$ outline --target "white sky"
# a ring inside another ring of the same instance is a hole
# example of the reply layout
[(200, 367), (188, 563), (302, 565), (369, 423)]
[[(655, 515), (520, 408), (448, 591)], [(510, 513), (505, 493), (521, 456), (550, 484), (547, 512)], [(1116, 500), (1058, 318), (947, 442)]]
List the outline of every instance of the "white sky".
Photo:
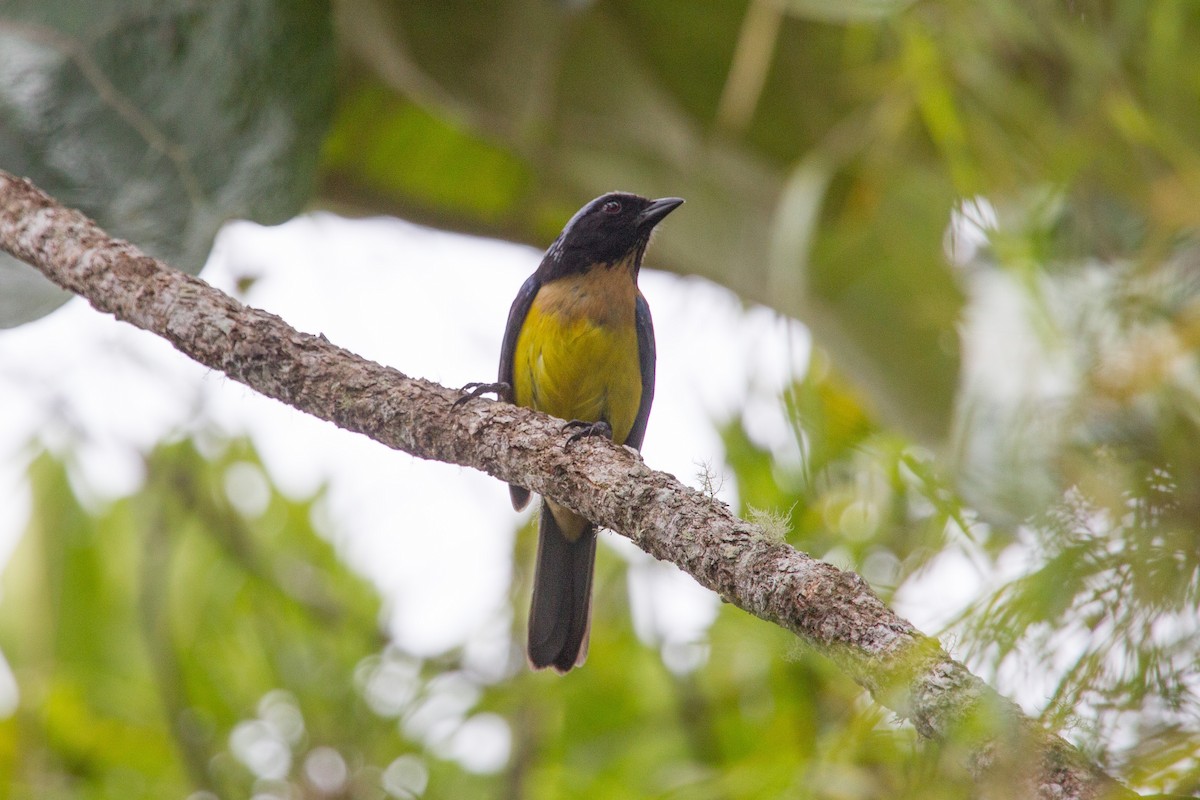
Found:
[[(23, 475), (34, 437), (57, 449), (70, 442), (78, 456), (72, 475), (78, 492), (97, 501), (135, 491), (141, 479), (141, 454), (165, 436), (212, 426), (251, 436), (274, 480), (290, 495), (306, 495), (328, 482), (328, 532), (350, 564), (377, 583), (388, 605), (390, 630), (407, 649), (430, 655), (483, 633), (509, 614), (505, 594), (511, 567), (512, 537), (518, 522), (502, 483), (474, 471), (413, 458), (301, 414), (191, 362), (160, 339), (113, 320), (77, 300), (46, 318), (0, 335), (0, 404), (7, 422), (0, 430), (0, 565), (6, 560), (28, 517), (28, 498)], [(271, 228), (236, 222), (222, 232), (202, 277), (228, 292), (239, 277), (257, 277), (246, 301), (364, 356), (449, 386), (493, 378), (510, 301), (541, 255), (535, 249), (426, 229), (392, 219), (347, 220), (328, 214), (314, 214)], [(708, 282), (644, 270), (640, 283), (654, 314), (659, 354), (656, 398), (643, 451), (647, 463), (696, 486), (705, 464), (719, 472), (724, 457), (713, 420), (726, 421), (744, 408), (753, 437), (779, 451), (795, 447), (776, 398), (793, 374), (802, 373), (810, 351), (807, 330), (763, 308), (746, 310), (733, 294)], [(635, 623), (641, 637), (660, 644), (697, 638), (716, 612), (716, 599), (673, 567), (654, 561), (621, 538), (607, 533), (602, 539), (631, 562)], [(717, 473), (723, 499), (735, 503), (733, 479)]]

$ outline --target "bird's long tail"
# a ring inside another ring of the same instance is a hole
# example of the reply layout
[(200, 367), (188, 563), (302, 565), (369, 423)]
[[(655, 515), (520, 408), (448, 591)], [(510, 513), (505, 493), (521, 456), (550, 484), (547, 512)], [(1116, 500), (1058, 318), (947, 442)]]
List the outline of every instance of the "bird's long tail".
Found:
[(551, 667), (562, 674), (586, 660), (590, 627), (591, 588), (596, 546), (596, 529), (591, 523), (566, 509), (544, 500), (540, 514), (538, 548), (528, 634), (528, 656), (531, 666), (536, 669)]

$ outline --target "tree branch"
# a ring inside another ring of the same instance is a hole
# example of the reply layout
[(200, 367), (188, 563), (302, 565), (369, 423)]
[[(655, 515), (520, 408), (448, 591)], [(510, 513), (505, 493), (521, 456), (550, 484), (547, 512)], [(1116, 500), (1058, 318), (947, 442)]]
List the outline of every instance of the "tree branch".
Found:
[(58, 285), (87, 298), (95, 308), (165, 338), (191, 358), (290, 406), (418, 457), (472, 467), (565, 503), (599, 524), (629, 538), (654, 557), (674, 563), (725, 600), (762, 619), (785, 627), (834, 662), (879, 702), (909, 720), (924, 737), (968, 746), (970, 766), (978, 779), (1010, 796), (1014, 779), (1040, 798), (1134, 797), (1062, 739), (1043, 730), (907, 622), (889, 610), (860, 577), (809, 557), (735, 516), (723, 504), (647, 467), (635, 452), (606, 441), (584, 440), (567, 449), (561, 421), (512, 405), (477, 400), (455, 408), (458, 392), (371, 362), (315, 336), (296, 331), (275, 315), (245, 306), (202, 281), (149, 258), (128, 243), (112, 239), (79, 212), (62, 207), (26, 180), (0, 172), (0, 248), (35, 266)]

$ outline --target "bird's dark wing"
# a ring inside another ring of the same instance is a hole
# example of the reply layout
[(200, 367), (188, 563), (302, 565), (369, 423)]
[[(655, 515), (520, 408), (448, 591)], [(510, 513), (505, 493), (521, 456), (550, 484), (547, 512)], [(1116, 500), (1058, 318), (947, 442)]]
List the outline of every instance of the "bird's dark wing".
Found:
[[(506, 384), (515, 391), (515, 384), (513, 372), (514, 354), (518, 338), (530, 308), (541, 286), (541, 282), (535, 272), (522, 286), (512, 304), (507, 322), (501, 350), (498, 374), (498, 381)], [(528, 504), (530, 497), (529, 489), (510, 484), (510, 496), (514, 509), (521, 510)], [(515, 403), (515, 397), (510, 396), (507, 401)]]
[(656, 356), (655, 341), (652, 320), (648, 304), (639, 291), (636, 303), (636, 324), (642, 388), (640, 405), (633, 425), (624, 443), (636, 449), (640, 449), (645, 433), (654, 393)]
[(519, 291), (511, 306), (504, 335), (499, 362), (498, 381), (514, 387), (513, 364), (516, 344), (528, 312), (541, 286), (541, 282), (535, 274), (529, 277)]

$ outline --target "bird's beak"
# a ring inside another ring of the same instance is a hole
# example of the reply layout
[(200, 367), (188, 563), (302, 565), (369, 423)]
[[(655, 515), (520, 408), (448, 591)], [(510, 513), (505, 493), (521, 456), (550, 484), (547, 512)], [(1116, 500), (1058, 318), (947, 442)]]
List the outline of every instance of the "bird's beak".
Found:
[(653, 200), (638, 216), (638, 227), (652, 228), (675, 209), (684, 203), (683, 198), (671, 197)]

